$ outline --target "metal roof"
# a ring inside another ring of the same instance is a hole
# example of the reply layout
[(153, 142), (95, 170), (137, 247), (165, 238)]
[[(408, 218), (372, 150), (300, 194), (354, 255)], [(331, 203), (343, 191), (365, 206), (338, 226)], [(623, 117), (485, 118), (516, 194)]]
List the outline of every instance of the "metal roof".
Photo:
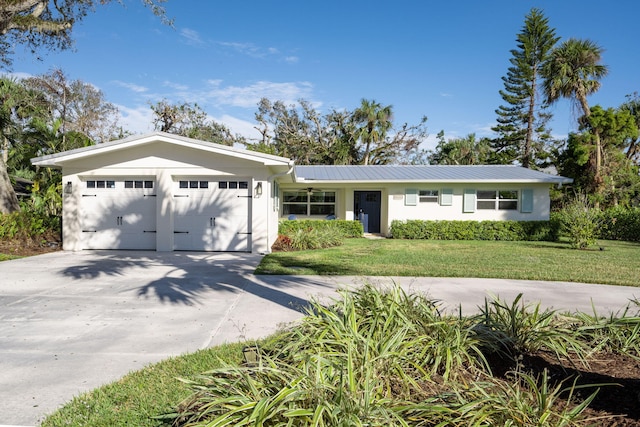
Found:
[(324, 166), (295, 166), (296, 182), (441, 182), (533, 182), (557, 184), (566, 184), (571, 183), (573, 179), (516, 166), (506, 165), (377, 165), (356, 166), (349, 165), (328, 165)]

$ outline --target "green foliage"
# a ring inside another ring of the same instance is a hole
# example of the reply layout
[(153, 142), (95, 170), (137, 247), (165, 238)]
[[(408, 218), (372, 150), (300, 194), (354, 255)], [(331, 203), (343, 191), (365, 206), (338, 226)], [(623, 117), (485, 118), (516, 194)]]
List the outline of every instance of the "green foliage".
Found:
[(499, 92), (505, 104), (496, 109), (497, 125), (492, 128), (498, 135), (491, 143), (493, 163), (508, 164), (517, 161), (525, 167), (534, 167), (545, 163), (548, 156), (548, 143), (551, 138), (546, 125), (551, 116), (546, 110), (548, 105), (540, 100), (536, 88), (540, 83), (541, 77), (539, 71), (547, 60), (553, 47), (559, 39), (555, 34), (555, 29), (549, 27), (548, 20), (539, 9), (533, 8), (527, 15), (521, 32), (517, 36), (517, 49), (511, 50), (510, 66), (507, 75), (503, 77), (504, 89)]
[(637, 311), (640, 305), (635, 301), (622, 313), (606, 317), (581, 313), (562, 316), (533, 304), (523, 304), (521, 294), (512, 301), (487, 300), (482, 315), (465, 317), (442, 315), (436, 302), (422, 295), (408, 294), (397, 286), (384, 289), (366, 285), (352, 292), (342, 290), (338, 299), (328, 304), (313, 302), (301, 322), (257, 344), (256, 364), (239, 364), (245, 343), (225, 345), (170, 359), (129, 374), (122, 379), (77, 397), (43, 421), (43, 427), (89, 425), (99, 427), (128, 425), (146, 427), (171, 424), (175, 427), (200, 426), (431, 426), (476, 427), (495, 426), (550, 427), (592, 425), (599, 419), (586, 419), (583, 413), (595, 398), (595, 392), (588, 395), (580, 389), (599, 386), (564, 382), (544, 370), (538, 376), (519, 367), (502, 377), (493, 376), (486, 363), (488, 354), (498, 348), (507, 348), (514, 359), (526, 352), (542, 349), (580, 356), (602, 358), (600, 351), (614, 351), (638, 357), (640, 329)]
[(436, 165), (478, 165), (488, 163), (491, 147), (487, 138), (482, 138), (476, 141), (476, 136), (472, 133), (463, 138), (448, 139), (446, 142), (442, 130), (438, 135), (439, 142), (434, 150), (429, 154), (428, 158), (429, 164)]
[(308, 250), (328, 248), (342, 245), (344, 241), (344, 237), (337, 228), (309, 228), (307, 229), (298, 229), (288, 236), (290, 240), (290, 245), (293, 250)]
[[(602, 352), (614, 352), (626, 354), (640, 360), (640, 302), (637, 300), (633, 300), (630, 305), (626, 307), (622, 313), (611, 313), (607, 316), (599, 315), (594, 308), (592, 314), (584, 313), (576, 313), (575, 316), (580, 326), (576, 329), (576, 334), (580, 339), (586, 343), (593, 353)], [(635, 306), (635, 312), (631, 311)]]
[(480, 321), (477, 331), (490, 352), (497, 352), (516, 360), (521, 354), (537, 352), (542, 349), (550, 350), (558, 356), (567, 357), (571, 354), (575, 354), (582, 359), (584, 358), (584, 347), (573, 335), (573, 331), (563, 325), (553, 310), (541, 310), (540, 304), (525, 304), (522, 300), (523, 295), (519, 294), (510, 304), (496, 297), (491, 301), (486, 300), (479, 316)]
[(640, 242), (640, 207), (628, 208), (618, 206), (602, 211), (601, 213), (599, 233), (599, 237), (603, 239), (614, 240), (623, 240), (627, 241)]
[(362, 224), (358, 221), (340, 220), (284, 220), (279, 223), (279, 234), (291, 236), (299, 230), (320, 229), (322, 230), (327, 229), (335, 230), (344, 237), (349, 238), (353, 238), (362, 237), (364, 232)]
[(60, 222), (59, 217), (51, 216), (47, 215), (42, 212), (35, 212), (23, 205), (20, 210), (9, 214), (0, 214), (0, 239), (6, 239), (35, 240), (40, 239), (49, 232), (60, 233)]
[(333, 109), (326, 114), (320, 114), (311, 103), (302, 99), (295, 104), (287, 105), (282, 101), (273, 102), (266, 98), (261, 98), (255, 116), (262, 139), (255, 143), (246, 142), (248, 149), (281, 156), (293, 159), (299, 165), (313, 164), (328, 165), (389, 164), (401, 162), (418, 161), (421, 154), (419, 144), (427, 135), (425, 117), (416, 125), (393, 126), (391, 106), (384, 107), (375, 101), (362, 100), (360, 107), (350, 111)]
[[(631, 113), (624, 108), (616, 109), (611, 108), (605, 109), (596, 105), (589, 116), (581, 119), (581, 133), (571, 133), (564, 148), (558, 155), (558, 169), (560, 174), (574, 179), (573, 191), (587, 192), (601, 207), (612, 206), (619, 204), (628, 205), (640, 195), (640, 178), (637, 165), (633, 160), (634, 143), (638, 136), (638, 128)], [(601, 152), (600, 176), (596, 176), (596, 158), (599, 145)]]
[(523, 343), (521, 350), (542, 348), (569, 338), (565, 329), (554, 329), (555, 317), (536, 308), (531, 313), (528, 306), (519, 307), (519, 296), (512, 304), (496, 301), (497, 310), (488, 310), (483, 317), (459, 318), (441, 315), (434, 301), (419, 295), (408, 295), (399, 287), (380, 289), (367, 285), (353, 292), (341, 291), (341, 298), (328, 306), (315, 301), (302, 322), (260, 350), (257, 364), (249, 367), (223, 366), (188, 382), (194, 393), (178, 405), (177, 411), (163, 418), (177, 427), (244, 425), (277, 426), (461, 426), (514, 425), (529, 427), (573, 425), (595, 395), (584, 398), (582, 403), (567, 405), (575, 389), (551, 380), (545, 371), (539, 379), (525, 372), (515, 372), (502, 379), (491, 376), (483, 352), (483, 340), (490, 336), (479, 332), (500, 328)]
[(585, 249), (596, 243), (600, 226), (600, 211), (592, 206), (586, 195), (579, 194), (560, 211), (558, 216), (562, 225), (562, 229), (569, 239), (571, 246), (575, 249)]
[(391, 226), (391, 233), (393, 238), (402, 239), (460, 240), (489, 240), (512, 241), (554, 241), (558, 240), (559, 226), (556, 221), (455, 221), (393, 220)]
[[(478, 356), (472, 336), (466, 325), (459, 326), (458, 321), (441, 317), (433, 302), (423, 297), (406, 295), (398, 286), (385, 292), (367, 285), (354, 293), (342, 291), (342, 299), (329, 306), (315, 302), (301, 324), (282, 337), (274, 348), (261, 358), (259, 367), (246, 369), (232, 367), (207, 373), (192, 385), (195, 391), (193, 396), (181, 404), (174, 426), (215, 425), (365, 426), (370, 425), (404, 426), (416, 424), (415, 415), (421, 419), (438, 418), (451, 411), (437, 399), (429, 399), (421, 405), (409, 406), (411, 400), (418, 401), (428, 398), (418, 381), (433, 383), (430, 377), (439, 371), (448, 377), (464, 369), (472, 369)], [(448, 334), (457, 341), (440, 342), (442, 329), (467, 330), (462, 333)]]

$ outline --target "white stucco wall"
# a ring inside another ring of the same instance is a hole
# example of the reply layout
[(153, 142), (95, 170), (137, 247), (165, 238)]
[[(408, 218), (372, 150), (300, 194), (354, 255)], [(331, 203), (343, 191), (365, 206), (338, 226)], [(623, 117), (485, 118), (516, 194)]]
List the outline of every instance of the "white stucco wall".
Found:
[[(464, 184), (442, 185), (412, 185), (407, 185), (390, 187), (388, 197), (389, 210), (391, 217), (389, 222), (394, 219), (403, 220), (413, 219), (430, 220), (515, 220), (519, 221), (548, 220), (550, 203), (548, 184)], [(464, 189), (485, 190), (517, 190), (520, 198), (522, 194), (522, 190), (527, 189), (533, 190), (533, 211), (529, 213), (524, 213), (520, 211), (522, 201), (518, 201), (518, 210), (476, 210), (472, 212), (463, 212)], [(427, 203), (418, 201), (416, 206), (406, 206), (405, 199), (407, 189), (426, 190), (438, 190), (441, 195), (443, 189), (453, 189), (452, 205), (443, 207), (440, 203)]]
[[(316, 184), (324, 191), (336, 191), (336, 214), (338, 218), (350, 220), (354, 219), (354, 191), (380, 191), (382, 195), (381, 206), (381, 234), (388, 235), (392, 220), (473, 220), (477, 221), (488, 220), (512, 220), (523, 221), (548, 220), (550, 207), (549, 184), (541, 183), (505, 184), (480, 184), (476, 183), (460, 184), (437, 184), (402, 183), (383, 185), (377, 184), (347, 185)], [(530, 213), (521, 212), (521, 200), (518, 200), (518, 210), (476, 210), (471, 213), (463, 213), (464, 189), (485, 190), (517, 190), (520, 199), (524, 189), (533, 190), (533, 209)], [(444, 206), (439, 203), (431, 203), (419, 202), (414, 206), (406, 205), (406, 194), (408, 189), (419, 190), (438, 190), (441, 194), (443, 189), (453, 189), (452, 202), (450, 206)], [(292, 191), (304, 189), (299, 185), (286, 185), (282, 184), (281, 191)]]

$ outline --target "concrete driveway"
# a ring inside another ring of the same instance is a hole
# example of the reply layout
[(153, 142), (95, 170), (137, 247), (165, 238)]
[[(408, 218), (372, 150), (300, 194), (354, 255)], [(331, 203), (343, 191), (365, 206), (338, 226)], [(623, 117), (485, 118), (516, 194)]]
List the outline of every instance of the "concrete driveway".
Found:
[(365, 282), (386, 285), (396, 282), (409, 291), (422, 292), (442, 302), (442, 309), (457, 312), (460, 303), (464, 313), (474, 312), (488, 294), (498, 295), (508, 300), (522, 291), (527, 299), (556, 309), (590, 311), (592, 300), (600, 312), (618, 311), (639, 294), (640, 289), (579, 284), (482, 279), (408, 278), (373, 278), (326, 276), (253, 276), (253, 271), (261, 259), (260, 255), (224, 253), (92, 251), (75, 253), (59, 252), (0, 263), (0, 425), (35, 426), (42, 418), (76, 395), (117, 379), (150, 363), (217, 344), (266, 336), (283, 324), (299, 319), (310, 299), (336, 297), (335, 288), (357, 286)]

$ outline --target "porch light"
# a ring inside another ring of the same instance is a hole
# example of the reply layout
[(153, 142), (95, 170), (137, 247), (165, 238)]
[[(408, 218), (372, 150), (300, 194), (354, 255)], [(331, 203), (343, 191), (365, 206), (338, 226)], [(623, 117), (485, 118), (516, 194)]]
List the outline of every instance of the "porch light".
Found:
[(68, 181), (65, 186), (64, 189), (64, 194), (72, 194), (72, 182), (70, 181)]
[(256, 197), (260, 197), (262, 194), (263, 193), (262, 182), (258, 182), (256, 185), (255, 190), (255, 195)]

